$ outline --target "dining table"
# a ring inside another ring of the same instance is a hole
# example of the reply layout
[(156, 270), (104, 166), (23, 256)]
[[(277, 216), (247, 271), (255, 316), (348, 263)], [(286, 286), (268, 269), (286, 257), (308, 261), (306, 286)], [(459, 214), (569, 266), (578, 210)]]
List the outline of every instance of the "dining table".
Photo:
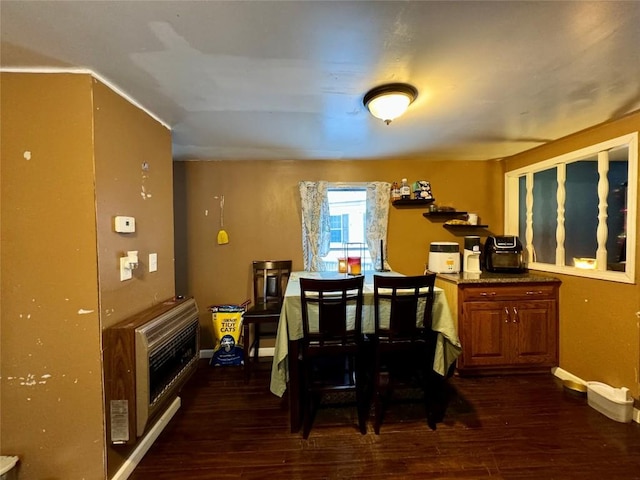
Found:
[[(303, 338), (301, 304), (300, 278), (323, 279), (332, 279), (347, 278), (346, 274), (335, 272), (323, 272), (293, 271), (290, 276), (285, 292), (277, 331), (271, 372), (270, 391), (281, 398), (288, 390), (291, 432), (297, 432), (301, 425), (301, 374), (297, 360), (299, 353), (299, 340)], [(461, 351), (461, 345), (457, 334), (457, 330), (443, 290), (434, 286), (434, 298), (432, 314), (432, 329), (436, 334), (436, 345), (433, 366), (434, 372), (446, 377)], [(362, 320), (362, 329), (365, 334), (373, 334), (375, 329), (374, 284), (373, 275), (404, 276), (400, 273), (391, 271), (381, 272), (363, 272), (364, 278)]]

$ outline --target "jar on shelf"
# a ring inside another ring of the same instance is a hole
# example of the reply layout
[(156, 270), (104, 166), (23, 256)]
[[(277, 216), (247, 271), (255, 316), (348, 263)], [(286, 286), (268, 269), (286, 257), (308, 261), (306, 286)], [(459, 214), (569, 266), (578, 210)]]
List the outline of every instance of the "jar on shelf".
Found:
[(402, 181), (400, 188), (401, 199), (410, 199), (411, 197), (411, 189), (408, 183), (406, 178), (403, 178)]
[(398, 183), (394, 181), (391, 188), (391, 196), (392, 202), (401, 198), (400, 189)]

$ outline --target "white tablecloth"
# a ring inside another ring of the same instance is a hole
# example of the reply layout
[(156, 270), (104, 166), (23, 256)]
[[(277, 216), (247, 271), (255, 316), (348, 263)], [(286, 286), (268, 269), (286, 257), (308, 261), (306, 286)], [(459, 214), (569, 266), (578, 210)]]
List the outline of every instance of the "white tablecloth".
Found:
[[(301, 315), (300, 286), (300, 278), (332, 279), (337, 278), (344, 278), (344, 274), (339, 274), (335, 272), (292, 272), (286, 290), (277, 333), (272, 369), (270, 389), (276, 396), (282, 396), (285, 392), (288, 379), (288, 346), (289, 340), (297, 340), (303, 338), (303, 331)], [(461, 351), (461, 347), (453, 320), (443, 290), (436, 287), (435, 291), (432, 322), (432, 329), (438, 332), (434, 362), (434, 371), (444, 376)], [(362, 328), (365, 333), (374, 333), (374, 310), (373, 275), (379, 275), (402, 276), (394, 272), (366, 272), (365, 277), (362, 322)]]

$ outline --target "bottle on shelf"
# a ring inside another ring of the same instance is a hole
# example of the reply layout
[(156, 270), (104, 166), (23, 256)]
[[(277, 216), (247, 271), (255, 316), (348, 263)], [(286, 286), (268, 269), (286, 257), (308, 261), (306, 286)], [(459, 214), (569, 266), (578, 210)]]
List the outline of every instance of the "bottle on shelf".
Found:
[(400, 189), (401, 199), (410, 199), (411, 197), (411, 189), (408, 183), (406, 178), (403, 178), (402, 181)]
[(397, 182), (394, 181), (392, 185), (391, 192), (391, 200), (393, 201), (397, 200), (401, 198), (400, 189)]

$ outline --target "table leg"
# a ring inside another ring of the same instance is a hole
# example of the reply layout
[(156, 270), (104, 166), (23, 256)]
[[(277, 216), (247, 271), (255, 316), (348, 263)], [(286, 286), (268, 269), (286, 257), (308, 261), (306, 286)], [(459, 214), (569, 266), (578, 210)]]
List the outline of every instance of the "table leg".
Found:
[(289, 362), (289, 384), (287, 389), (289, 393), (289, 399), (290, 421), (291, 433), (295, 433), (300, 430), (302, 421), (301, 416), (302, 411), (301, 404), (303, 397), (301, 390), (302, 385), (300, 367), (298, 359), (299, 353), (299, 340), (289, 340), (289, 344), (287, 361)]

